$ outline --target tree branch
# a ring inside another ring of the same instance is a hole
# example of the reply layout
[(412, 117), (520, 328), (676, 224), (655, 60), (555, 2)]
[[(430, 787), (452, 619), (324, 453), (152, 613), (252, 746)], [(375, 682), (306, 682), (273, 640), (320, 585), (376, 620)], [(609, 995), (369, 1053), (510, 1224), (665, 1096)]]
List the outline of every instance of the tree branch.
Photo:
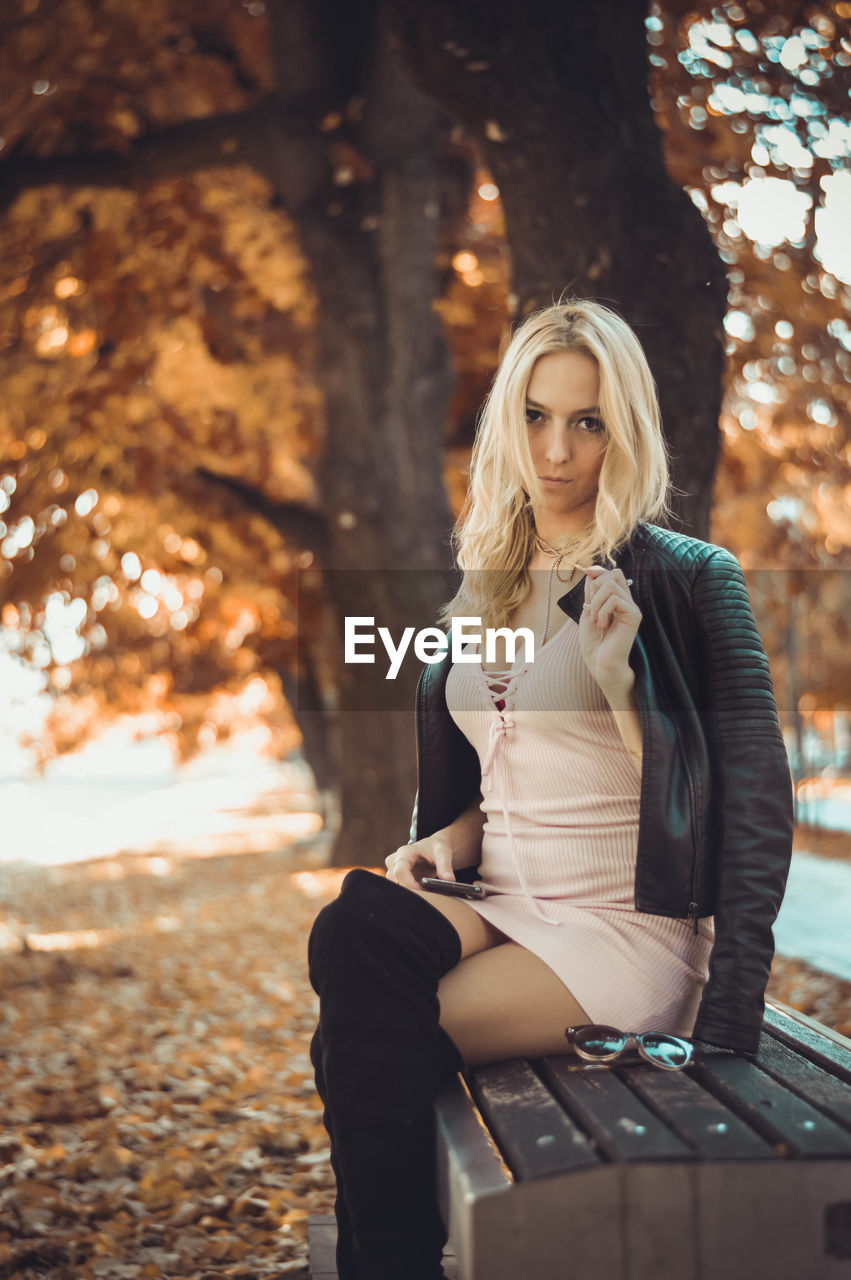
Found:
[[(109, 150), (32, 158), (15, 151), (0, 168), (3, 188), (1, 210), (7, 208), (21, 191), (58, 183), (77, 186), (126, 187), (207, 167), (248, 163), (271, 179), (287, 207), (291, 209), (310, 198), (318, 182), (325, 178), (327, 170), (323, 155), (317, 154), (315, 123), (303, 113), (287, 107), (279, 95), (269, 94), (251, 109), (186, 121), (133, 141), (123, 153)], [(287, 178), (286, 189), (281, 189), (281, 175)]]
[(260, 489), (236, 477), (211, 471), (206, 468), (196, 468), (195, 473), (199, 478), (225, 489), (239, 500), (246, 509), (263, 517), (284, 537), (298, 546), (321, 556), (326, 552), (328, 541), (327, 521), (323, 515), (314, 509), (297, 502), (276, 502), (267, 497)]

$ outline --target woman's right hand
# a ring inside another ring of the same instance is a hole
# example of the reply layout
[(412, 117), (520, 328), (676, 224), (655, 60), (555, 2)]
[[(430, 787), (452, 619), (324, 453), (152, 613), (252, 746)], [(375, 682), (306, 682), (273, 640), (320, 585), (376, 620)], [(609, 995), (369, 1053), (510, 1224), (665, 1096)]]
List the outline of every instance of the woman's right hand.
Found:
[(455, 880), (450, 841), (447, 835), (440, 831), (428, 837), (401, 846), (386, 858), (387, 878), (404, 887), (418, 889), (423, 875), (433, 875), (442, 879)]

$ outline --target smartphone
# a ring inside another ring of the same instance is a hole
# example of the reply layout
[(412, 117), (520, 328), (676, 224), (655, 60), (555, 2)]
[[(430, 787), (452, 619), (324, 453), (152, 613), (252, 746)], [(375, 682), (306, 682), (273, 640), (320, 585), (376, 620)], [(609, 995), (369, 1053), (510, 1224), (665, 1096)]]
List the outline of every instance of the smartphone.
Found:
[(445, 880), (432, 877), (423, 877), (420, 884), (425, 889), (460, 897), (482, 899), (486, 897), (486, 890), (480, 884)]

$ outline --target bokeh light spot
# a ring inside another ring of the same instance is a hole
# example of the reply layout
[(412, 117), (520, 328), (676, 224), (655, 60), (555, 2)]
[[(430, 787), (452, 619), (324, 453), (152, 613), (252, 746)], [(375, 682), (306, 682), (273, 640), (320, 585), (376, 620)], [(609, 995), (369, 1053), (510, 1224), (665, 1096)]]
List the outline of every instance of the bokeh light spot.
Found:
[(124, 574), (129, 580), (134, 581), (140, 577), (142, 571), (140, 559), (134, 552), (128, 552), (123, 555), (121, 559), (121, 569)]
[(87, 489), (80, 494), (77, 498), (74, 505), (77, 516), (86, 517), (94, 508), (98, 501), (98, 492), (94, 489)]

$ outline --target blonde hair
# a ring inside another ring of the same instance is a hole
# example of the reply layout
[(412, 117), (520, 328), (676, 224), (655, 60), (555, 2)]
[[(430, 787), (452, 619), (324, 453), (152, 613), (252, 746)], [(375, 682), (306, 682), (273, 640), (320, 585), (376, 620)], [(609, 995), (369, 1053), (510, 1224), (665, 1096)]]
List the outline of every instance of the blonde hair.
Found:
[(638, 520), (658, 518), (668, 512), (669, 469), (654, 380), (637, 336), (618, 314), (598, 302), (570, 298), (529, 314), (513, 332), (480, 413), (471, 461), (469, 494), (451, 540), (457, 563), (464, 573), (458, 592), (439, 612), (440, 625), (447, 628), (456, 615), (480, 616), (484, 626), (503, 627), (528, 588), (528, 563), (536, 546), (533, 504), (544, 505), (544, 494), (534, 468), (528, 442), (525, 396), (536, 360), (547, 354), (566, 351), (583, 353), (596, 361), (600, 382), (599, 402), (607, 444), (599, 479), (594, 518), (570, 557), (579, 565), (606, 558), (629, 537)]

